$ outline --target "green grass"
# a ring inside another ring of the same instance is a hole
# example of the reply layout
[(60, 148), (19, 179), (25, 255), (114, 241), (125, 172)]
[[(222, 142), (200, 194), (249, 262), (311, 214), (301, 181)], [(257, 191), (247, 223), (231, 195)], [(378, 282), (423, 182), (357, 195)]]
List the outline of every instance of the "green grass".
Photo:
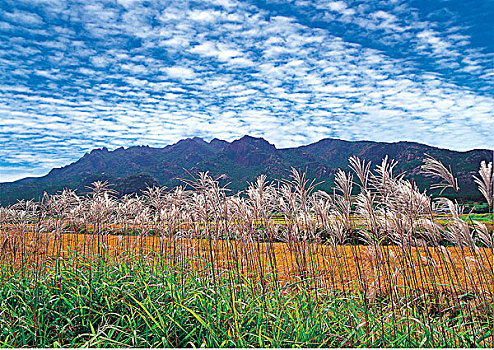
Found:
[[(100, 261), (89, 265), (79, 265), (63, 262), (47, 272), (40, 274), (33, 270), (15, 270), (4, 266), (0, 271), (0, 343), (2, 347), (198, 347), (459, 347), (487, 346), (492, 343), (492, 315), (474, 319), (466, 302), (459, 308), (435, 315), (421, 307), (417, 299), (405, 298), (391, 302), (385, 299), (371, 301), (358, 294), (337, 294), (321, 289), (315, 291), (302, 282), (287, 286), (259, 284), (229, 272), (216, 270), (214, 276), (201, 272), (188, 272), (159, 262), (150, 266), (134, 261), (118, 264)], [(488, 310), (492, 310), (492, 305), (486, 305)]]
[(473, 220), (486, 223), (492, 223), (493, 217), (493, 215), (484, 213), (482, 214), (474, 214), (476, 213), (468, 215), (463, 215), (463, 218), (466, 220)]

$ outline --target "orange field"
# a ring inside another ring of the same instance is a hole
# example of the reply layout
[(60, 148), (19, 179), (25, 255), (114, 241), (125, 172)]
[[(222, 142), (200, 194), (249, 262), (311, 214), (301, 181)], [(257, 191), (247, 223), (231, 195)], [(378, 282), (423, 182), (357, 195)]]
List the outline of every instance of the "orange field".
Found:
[(250, 241), (207, 240), (189, 239), (161, 239), (156, 237), (74, 234), (39, 234), (29, 233), (17, 234), (10, 232), (0, 234), (1, 260), (19, 267), (50, 266), (56, 257), (63, 257), (66, 262), (87, 261), (98, 256), (103, 256), (108, 260), (136, 259), (149, 264), (157, 261), (157, 257), (182, 267), (211, 270), (217, 273), (236, 272), (262, 283), (272, 280), (285, 283), (304, 282), (317, 286), (343, 290), (362, 290), (371, 296), (392, 292), (401, 293), (411, 289), (432, 292), (453, 291), (457, 296), (467, 291), (492, 298), (493, 278), (493, 256), (491, 250), (482, 248), (473, 251), (467, 248), (453, 247), (417, 247), (404, 248), (393, 246), (376, 248), (369, 246), (333, 246), (298, 242), (292, 243), (261, 243)]

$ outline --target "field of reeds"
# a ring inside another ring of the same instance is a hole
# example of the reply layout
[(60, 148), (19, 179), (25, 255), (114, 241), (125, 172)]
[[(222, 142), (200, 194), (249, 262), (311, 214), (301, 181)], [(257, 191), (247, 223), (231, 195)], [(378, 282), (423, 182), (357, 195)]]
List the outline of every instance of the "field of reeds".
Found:
[[(290, 178), (269, 184), (262, 175), (242, 193), (232, 194), (206, 173), (185, 181), (183, 186), (171, 189), (151, 187), (142, 194), (116, 198), (108, 183), (95, 182), (84, 197), (69, 189), (54, 195), (45, 195), (40, 202), (24, 201), (0, 209), (0, 342), (3, 347), (411, 347), (493, 347), (493, 248), (492, 217), (466, 214), (461, 199), (432, 198), (402, 175), (393, 173), (396, 163), (386, 158), (372, 169), (369, 163), (353, 157), (349, 159), (352, 173), (336, 172), (334, 193), (314, 191), (316, 184), (294, 169)], [(454, 174), (437, 160), (427, 156), (422, 171), (438, 180), (434, 187), (459, 192)], [(492, 164), (483, 162), (475, 179), (491, 210), (493, 190)]]

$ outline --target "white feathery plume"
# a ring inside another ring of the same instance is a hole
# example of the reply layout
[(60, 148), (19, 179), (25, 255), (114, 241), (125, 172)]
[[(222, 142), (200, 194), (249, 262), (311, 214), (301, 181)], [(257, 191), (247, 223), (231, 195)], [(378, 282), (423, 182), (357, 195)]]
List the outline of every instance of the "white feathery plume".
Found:
[(431, 189), (437, 189), (442, 188), (441, 193), (448, 188), (452, 188), (456, 192), (458, 192), (459, 188), (457, 180), (454, 176), (452, 172), (451, 167), (447, 168), (443, 163), (429, 155), (425, 153), (424, 165), (422, 165), (422, 170), (426, 176), (437, 176), (441, 178), (444, 182), (439, 183), (431, 185)]
[(491, 161), (488, 165), (485, 161), (481, 161), (479, 172), (480, 177), (474, 176), (474, 180), (477, 185), (479, 190), (486, 199), (489, 206), (491, 208), (493, 204), (493, 185), (494, 181), (493, 164)]

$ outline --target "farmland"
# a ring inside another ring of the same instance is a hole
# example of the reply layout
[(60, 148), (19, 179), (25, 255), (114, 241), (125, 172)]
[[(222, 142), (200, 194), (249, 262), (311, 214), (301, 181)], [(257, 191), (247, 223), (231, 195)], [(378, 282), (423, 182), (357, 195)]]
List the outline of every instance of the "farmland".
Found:
[[(433, 200), (409, 181), (393, 174), (395, 163), (386, 159), (372, 171), (369, 164), (356, 158), (350, 158), (352, 173), (337, 172), (333, 194), (313, 190), (316, 184), (294, 169), (291, 177), (277, 184), (268, 183), (262, 175), (243, 194), (231, 194), (205, 172), (175, 189), (150, 187), (140, 196), (114, 197), (108, 183), (95, 182), (85, 197), (68, 190), (44, 198), (40, 203), (25, 201), (0, 210), (1, 269), (0, 274), (0, 341), (3, 346), (69, 347), (92, 346), (182, 347), (187, 346), (228, 347), (279, 347), (292, 346), (315, 347), (491, 347), (493, 322), (493, 264), (492, 215), (465, 215), (461, 203), (444, 198)], [(438, 160), (427, 158), (423, 172), (438, 176), (444, 189), (457, 191), (455, 178)], [(492, 207), (492, 167), (482, 164), (477, 183)], [(448, 210), (448, 215), (437, 216), (438, 209)]]

